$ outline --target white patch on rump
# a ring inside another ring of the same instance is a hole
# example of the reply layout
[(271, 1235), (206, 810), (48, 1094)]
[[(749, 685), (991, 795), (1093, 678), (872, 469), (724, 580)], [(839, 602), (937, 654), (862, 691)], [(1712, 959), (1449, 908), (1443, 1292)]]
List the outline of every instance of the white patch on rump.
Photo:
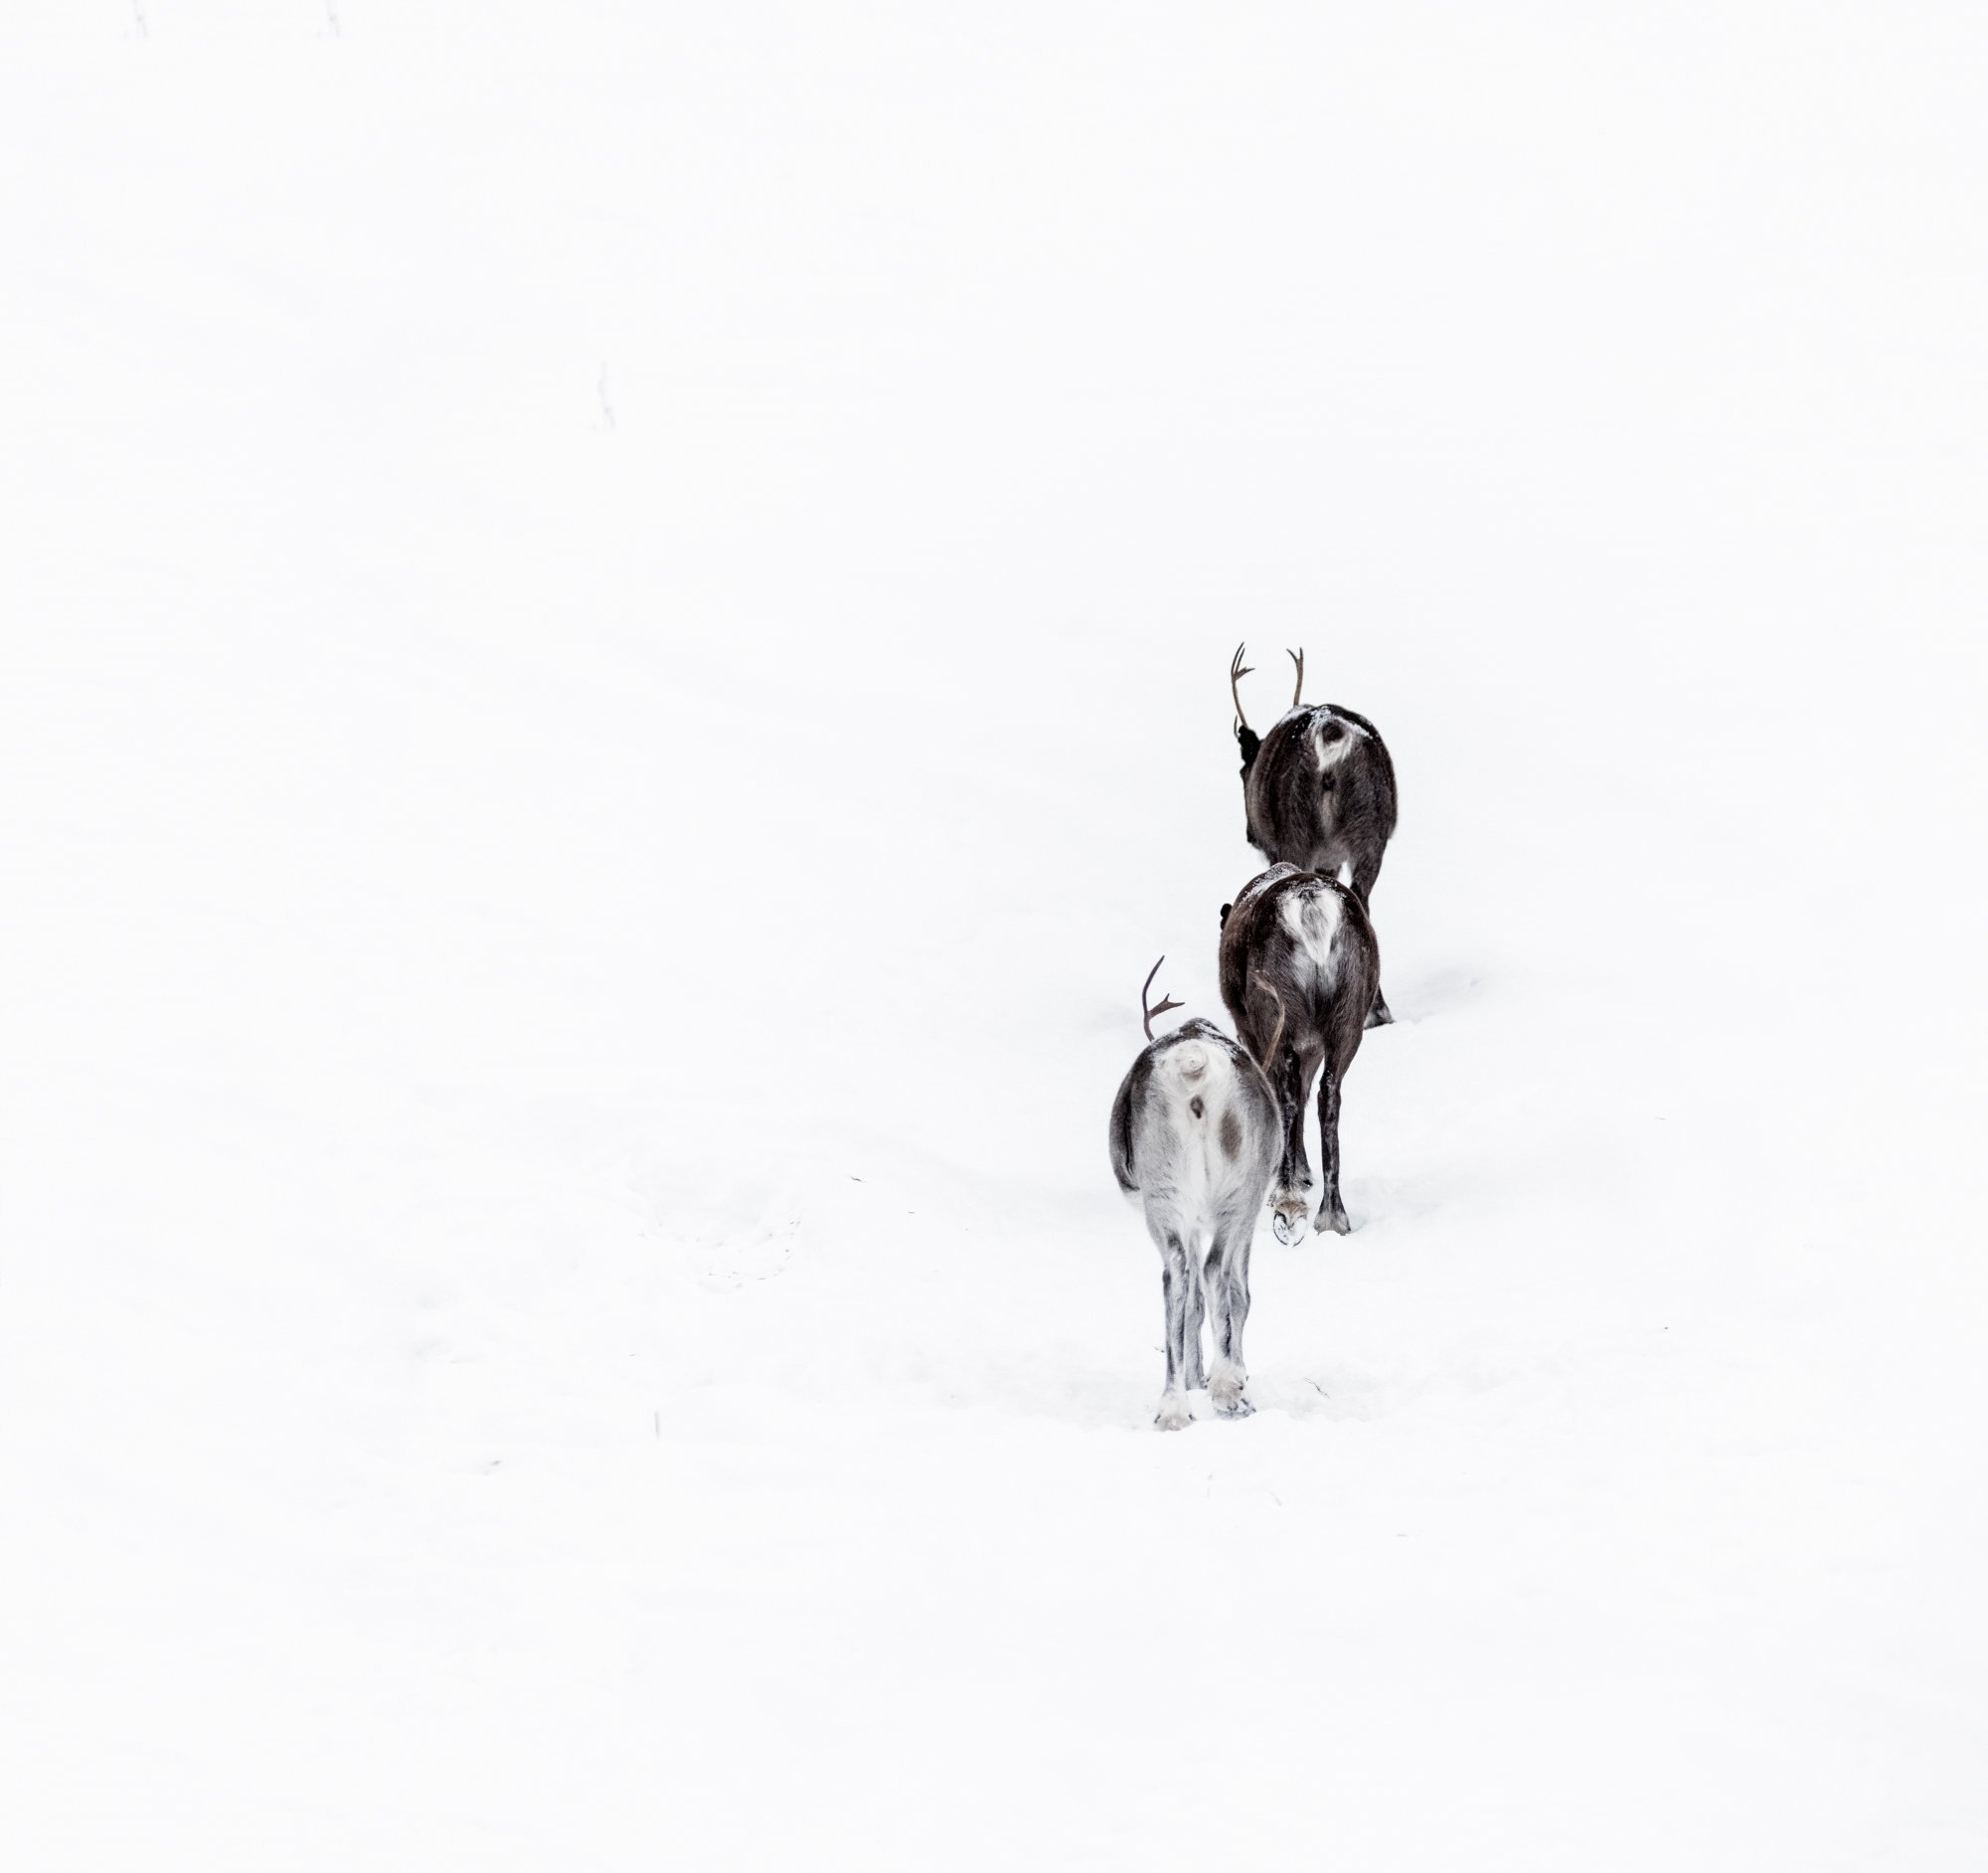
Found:
[(1331, 742), (1324, 740), (1325, 721), (1314, 728), (1311, 740), (1312, 751), (1321, 772), (1341, 763), (1358, 742), (1368, 739), (1366, 732), (1356, 725), (1338, 718), (1328, 718), (1329, 722), (1335, 723), (1343, 733)]
[(1208, 1050), (1196, 1043), (1188, 1042), (1171, 1049), (1166, 1057), (1167, 1063), (1175, 1069), (1182, 1080), (1191, 1083), (1201, 1080), (1207, 1072), (1209, 1061)]
[(1322, 984), (1329, 985), (1337, 977), (1336, 947), (1342, 913), (1337, 895), (1329, 889), (1311, 888), (1286, 894), (1280, 906), (1281, 919), (1290, 935), (1308, 955)]

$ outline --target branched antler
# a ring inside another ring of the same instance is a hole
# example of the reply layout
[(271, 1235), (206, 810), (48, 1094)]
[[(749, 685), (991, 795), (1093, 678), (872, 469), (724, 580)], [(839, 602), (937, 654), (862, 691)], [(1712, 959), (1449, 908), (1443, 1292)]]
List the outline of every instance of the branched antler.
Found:
[(1242, 728), (1247, 729), (1246, 718), (1241, 708), (1239, 685), (1241, 677), (1253, 673), (1250, 669), (1242, 667), (1242, 657), (1244, 653), (1244, 644), (1240, 643), (1232, 660), (1231, 672), (1232, 692), (1238, 722)]
[(1147, 1006), (1147, 994), (1158, 971), (1165, 959), (1163, 954), (1156, 962), (1142, 987), (1141, 994), (1142, 1014), (1145, 1034), (1149, 1043), (1153, 1038), (1151, 1023), (1154, 1017), (1185, 1005), (1168, 998), (1156, 1006)]
[(1293, 651), (1287, 650), (1287, 655), (1292, 658), (1296, 667), (1296, 679), (1292, 707), (1296, 707), (1301, 699), (1304, 668), (1304, 654), (1302, 650)]

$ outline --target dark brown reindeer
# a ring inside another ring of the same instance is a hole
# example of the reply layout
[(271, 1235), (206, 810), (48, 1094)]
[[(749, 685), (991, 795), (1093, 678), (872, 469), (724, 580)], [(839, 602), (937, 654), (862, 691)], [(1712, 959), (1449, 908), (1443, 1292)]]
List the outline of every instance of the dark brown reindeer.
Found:
[(1140, 995), (1148, 1043), (1118, 1088), (1111, 1114), (1108, 1149), (1120, 1192), (1139, 1205), (1161, 1258), (1166, 1324), (1166, 1384), (1155, 1422), (1163, 1430), (1181, 1429), (1191, 1421), (1187, 1394), (1203, 1386), (1202, 1324), (1211, 1321), (1214, 1356), (1207, 1383), (1214, 1410), (1224, 1417), (1249, 1416), (1242, 1337), (1249, 1306), (1248, 1265), (1251, 1236), (1275, 1174), (1283, 1127), (1276, 1099), (1251, 1055), (1209, 1020), (1194, 1018), (1155, 1041), (1150, 1024), (1155, 1015), (1180, 1005), (1169, 1000), (1149, 1009), (1145, 996), (1159, 967), (1157, 962)]
[(1346, 1234), (1351, 1230), (1341, 1197), (1338, 1126), (1342, 1082), (1359, 1048), (1380, 980), (1379, 946), (1360, 896), (1338, 880), (1279, 862), (1250, 882), (1224, 915), (1219, 956), (1221, 990), (1240, 1037), (1259, 1063), (1278, 1101), (1283, 1137), (1273, 1196), (1273, 1232), (1287, 1246), (1302, 1240), (1312, 1179), (1304, 1147), (1304, 1125), (1312, 1079), (1320, 1075), (1318, 1107), (1323, 1187), (1314, 1228)]
[[(1260, 739), (1247, 725), (1240, 699), (1240, 679), (1252, 672), (1242, 665), (1245, 646), (1240, 645), (1232, 660), (1231, 675), (1245, 800), (1245, 836), (1271, 864), (1285, 863), (1335, 879), (1349, 867), (1352, 889), (1366, 910), (1397, 820), (1397, 783), (1389, 752), (1371, 721), (1335, 704), (1302, 705), (1303, 652), (1289, 652), (1297, 671), (1292, 706)], [(1381, 1025), (1394, 1019), (1377, 983), (1368, 1025)]]

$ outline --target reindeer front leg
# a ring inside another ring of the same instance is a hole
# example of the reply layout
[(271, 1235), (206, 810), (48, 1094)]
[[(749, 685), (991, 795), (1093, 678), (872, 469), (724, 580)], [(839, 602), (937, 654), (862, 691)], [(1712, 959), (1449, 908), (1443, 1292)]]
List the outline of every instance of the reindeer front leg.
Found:
[(1184, 1367), (1182, 1377), (1184, 1390), (1190, 1394), (1206, 1387), (1203, 1352), (1203, 1333), (1207, 1296), (1206, 1280), (1201, 1269), (1196, 1266), (1190, 1244), (1187, 1257), (1188, 1315), (1184, 1333)]
[(1242, 1355), (1242, 1329), (1248, 1312), (1247, 1258), (1254, 1221), (1253, 1208), (1222, 1219), (1203, 1271), (1203, 1281), (1209, 1293), (1213, 1326), (1214, 1358), (1209, 1387), (1211, 1401), (1218, 1415), (1234, 1418), (1248, 1416), (1254, 1411), (1244, 1395), (1247, 1376)]
[[(1364, 911), (1369, 909), (1371, 893), (1381, 871), (1384, 852), (1365, 854), (1353, 863), (1351, 885)], [(1391, 1024), (1395, 1020), (1377, 979), (1373, 1002), (1363, 1024), (1368, 1028)]]

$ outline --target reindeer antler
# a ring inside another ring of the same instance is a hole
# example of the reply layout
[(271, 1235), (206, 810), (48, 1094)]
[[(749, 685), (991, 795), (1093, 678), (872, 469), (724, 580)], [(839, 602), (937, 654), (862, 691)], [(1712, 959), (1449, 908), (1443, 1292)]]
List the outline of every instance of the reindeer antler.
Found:
[(1286, 1008), (1282, 997), (1271, 980), (1260, 972), (1254, 972), (1251, 979), (1270, 994), (1277, 1007), (1277, 1022), (1264, 1056), (1260, 1063), (1267, 1075), (1272, 1069), (1286, 1016)]
[(1165, 959), (1163, 954), (1156, 962), (1142, 987), (1141, 994), (1142, 1013), (1145, 1035), (1149, 1042), (1153, 1039), (1151, 1022), (1154, 1017), (1185, 1005), (1166, 998), (1158, 1006), (1147, 1006), (1147, 992)]
[(1241, 677), (1252, 674), (1251, 670), (1242, 666), (1245, 645), (1240, 642), (1231, 664), (1232, 695), (1239, 724), (1243, 728), (1247, 728), (1246, 718), (1242, 709), (1238, 686)]
[(1304, 668), (1304, 654), (1302, 650), (1293, 651), (1287, 650), (1287, 655), (1293, 659), (1296, 667), (1296, 680), (1292, 707), (1296, 707), (1301, 699)]

